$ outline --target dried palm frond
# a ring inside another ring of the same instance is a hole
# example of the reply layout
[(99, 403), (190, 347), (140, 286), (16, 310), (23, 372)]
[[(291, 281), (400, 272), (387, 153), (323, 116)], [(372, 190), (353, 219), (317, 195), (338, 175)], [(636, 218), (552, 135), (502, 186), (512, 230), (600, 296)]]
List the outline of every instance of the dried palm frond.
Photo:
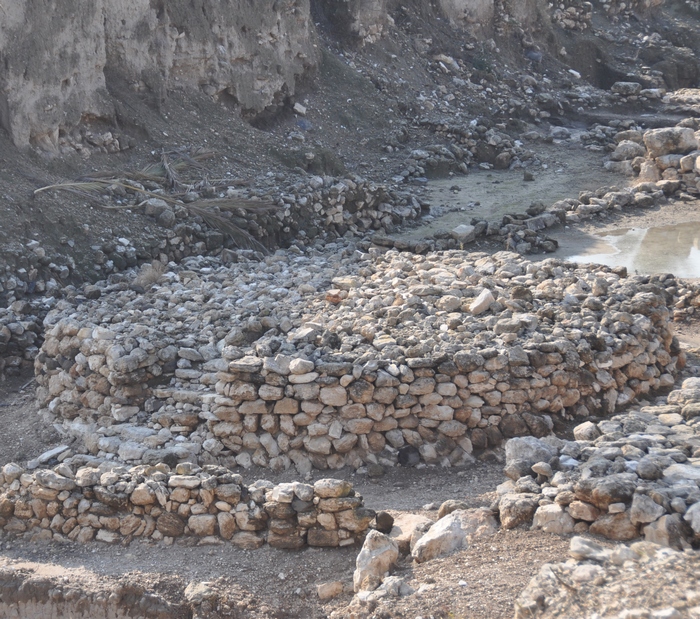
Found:
[(91, 200), (95, 201), (104, 208), (111, 209), (124, 209), (133, 208), (132, 205), (113, 206), (104, 203), (102, 192), (111, 186), (118, 186), (131, 191), (137, 191), (151, 197), (162, 199), (170, 203), (176, 203), (176, 201), (168, 196), (132, 186), (127, 183), (112, 179), (86, 178), (85, 180), (65, 183), (59, 183), (39, 188), (34, 191), (34, 195), (48, 191), (55, 190), (71, 192)]
[[(103, 194), (104, 190), (111, 186), (120, 186), (126, 190), (137, 191), (146, 196), (163, 200), (169, 204), (187, 209), (191, 214), (199, 216), (211, 227), (218, 230), (231, 239), (234, 245), (242, 249), (249, 249), (267, 254), (268, 250), (247, 231), (225, 216), (220, 212), (240, 210), (258, 213), (276, 211), (279, 207), (271, 203), (259, 200), (236, 198), (221, 198), (200, 200), (196, 203), (185, 204), (179, 201), (175, 197), (132, 187), (126, 183), (111, 179), (90, 178), (77, 182), (60, 183), (39, 188), (34, 191), (35, 195), (51, 190), (67, 191), (96, 202), (104, 208), (114, 210), (133, 209), (135, 205), (126, 205), (116, 206), (105, 204)], [(144, 202), (135, 206), (144, 206)]]
[(167, 182), (171, 189), (180, 185), (179, 175), (188, 169), (205, 170), (204, 164), (200, 163), (216, 155), (214, 152), (201, 149), (190, 149), (189, 152), (182, 150), (163, 151), (158, 161), (149, 164), (138, 170), (121, 170), (117, 172), (113, 170), (100, 171), (92, 173), (91, 178), (123, 178), (136, 181), (149, 181), (157, 183)]
[(116, 183), (112, 180), (102, 180), (97, 178), (65, 183), (59, 183), (42, 187), (34, 191), (34, 195), (48, 191), (58, 190), (73, 193), (92, 200), (100, 200), (101, 195), (96, 195), (111, 185)]
[(260, 200), (231, 197), (225, 198), (216, 198), (200, 200), (196, 204), (200, 206), (205, 206), (211, 208), (217, 208), (222, 211), (233, 211), (237, 209), (242, 209), (248, 211), (253, 211), (261, 213), (266, 212), (273, 212), (279, 210), (279, 207), (271, 202)]

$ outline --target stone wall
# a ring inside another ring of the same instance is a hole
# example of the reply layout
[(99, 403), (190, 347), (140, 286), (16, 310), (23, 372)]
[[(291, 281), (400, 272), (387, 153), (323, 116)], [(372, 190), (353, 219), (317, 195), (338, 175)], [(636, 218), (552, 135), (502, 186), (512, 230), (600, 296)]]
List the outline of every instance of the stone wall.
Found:
[[(694, 118), (689, 118), (682, 121), (677, 126), (652, 129), (645, 131), (626, 131), (615, 136), (616, 145), (610, 156), (610, 160), (605, 164), (607, 168), (637, 177), (642, 183), (665, 182), (696, 195), (700, 192), (700, 122)], [(644, 93), (640, 84), (633, 82), (619, 82), (612, 87), (619, 97), (634, 100)]]
[[(165, 457), (246, 467), (254, 464), (283, 470), (294, 463), (299, 470), (377, 463), (395, 464), (401, 448), (414, 447), (425, 462), (458, 465), (469, 461), (472, 450), (498, 446), (506, 438), (530, 434), (541, 437), (551, 432), (554, 417), (614, 412), (642, 394), (672, 385), (680, 352), (669, 326), (665, 297), (675, 279), (626, 278), (624, 272), (550, 261), (534, 264), (506, 251), (490, 257), (456, 251), (421, 256), (377, 249), (366, 255), (348, 248), (355, 262), (341, 253), (318, 259), (280, 252), (265, 263), (246, 263), (225, 267), (188, 265), (143, 297), (125, 287), (117, 287), (96, 302), (59, 306), (46, 318), (46, 339), (36, 361), (38, 396), (49, 417), (80, 438), (90, 454), (152, 464)], [(381, 273), (403, 274), (393, 280)]]
[(2, 468), (0, 491), (0, 527), (7, 533), (24, 536), (33, 541), (73, 541), (85, 543), (94, 539), (107, 543), (126, 543), (139, 538), (172, 544), (175, 539), (185, 536), (199, 537), (201, 543), (219, 543), (224, 540), (244, 549), (256, 549), (266, 543), (277, 548), (297, 549), (305, 546), (334, 547), (351, 545), (362, 540), (375, 514), (362, 506), (362, 497), (356, 494), (349, 482), (333, 479), (319, 480), (312, 485), (295, 482), (275, 485), (267, 481), (258, 481), (247, 487), (240, 476), (223, 467), (181, 464), (173, 471), (165, 464), (129, 468), (107, 464), (70, 467), (66, 461), (53, 468), (28, 472), (12, 462)]

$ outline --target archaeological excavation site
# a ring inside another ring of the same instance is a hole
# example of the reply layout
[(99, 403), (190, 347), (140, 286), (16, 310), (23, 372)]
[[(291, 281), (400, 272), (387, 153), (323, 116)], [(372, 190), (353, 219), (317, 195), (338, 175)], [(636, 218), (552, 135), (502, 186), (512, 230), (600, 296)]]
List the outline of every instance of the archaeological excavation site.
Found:
[(1, 0), (0, 16), (0, 619), (700, 619), (700, 2), (694, 0), (135, 0)]

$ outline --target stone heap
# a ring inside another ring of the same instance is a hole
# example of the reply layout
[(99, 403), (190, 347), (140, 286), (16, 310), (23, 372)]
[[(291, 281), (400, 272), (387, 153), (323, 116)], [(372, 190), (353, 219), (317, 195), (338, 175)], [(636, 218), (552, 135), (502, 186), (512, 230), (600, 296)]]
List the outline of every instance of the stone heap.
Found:
[(548, 436), (553, 426), (553, 416), (588, 416), (599, 411), (612, 412), (651, 390), (672, 386), (676, 369), (683, 360), (669, 327), (665, 300), (676, 283), (672, 278), (626, 277), (624, 271), (551, 260), (531, 264), (515, 253), (471, 254), (459, 251), (419, 255), (372, 249), (366, 253), (351, 244), (328, 244), (325, 253), (280, 251), (262, 262), (243, 262), (226, 267), (213, 259), (192, 258), (167, 273), (143, 295), (124, 282), (103, 287), (100, 299), (60, 301), (45, 319), (46, 339), (35, 362), (39, 399), (49, 422), (58, 422), (93, 455), (149, 465), (169, 458), (247, 467), (253, 463), (281, 470), (294, 463), (300, 471), (367, 463), (395, 464), (400, 448), (416, 447), (425, 462), (449, 466), (469, 462), (471, 450), (497, 446), (506, 438), (525, 435)]
[(50, 469), (42, 469), (30, 472), (11, 462), (2, 468), (0, 491), (0, 528), (8, 534), (21, 535), (32, 541), (74, 541), (85, 543), (94, 539), (108, 543), (127, 543), (136, 538), (172, 544), (174, 540), (183, 536), (198, 538), (200, 544), (215, 544), (227, 541), (246, 549), (255, 549), (266, 543), (276, 548), (297, 549), (305, 546), (330, 547), (347, 546), (362, 540), (375, 513), (363, 507), (362, 497), (356, 493), (349, 482), (333, 479), (321, 479), (312, 485), (297, 482), (277, 484), (262, 479), (246, 487), (241, 476), (219, 466), (198, 467), (189, 463), (181, 463), (172, 471), (164, 462), (154, 466), (129, 467), (92, 463), (81, 466), (77, 463), (82, 459), (73, 457)]
[[(700, 136), (700, 123), (695, 119), (686, 119), (677, 126), (649, 130), (645, 132), (630, 130), (618, 133), (615, 137), (617, 146), (610, 156), (610, 161), (606, 164), (606, 168), (633, 176), (638, 175), (640, 181), (647, 183), (662, 180), (674, 182), (675, 191), (682, 187), (697, 195), (700, 172), (698, 161), (700, 154), (699, 140)], [(631, 94), (635, 85), (637, 94), (641, 91), (641, 85), (633, 83), (625, 83)]]
[(644, 618), (649, 619), (695, 619), (700, 616), (700, 592), (697, 586), (697, 576), (700, 570), (700, 554), (696, 552), (680, 552), (648, 542), (637, 542), (630, 546), (620, 545), (613, 548), (606, 548), (586, 538), (575, 537), (571, 539), (570, 552), (571, 559), (563, 563), (543, 565), (516, 601), (515, 619), (557, 619), (567, 617), (604, 617), (612, 619)]
[[(499, 128), (490, 119), (479, 118), (472, 122), (458, 123), (453, 120), (443, 119), (438, 120), (424, 119), (421, 124), (431, 129), (437, 136), (445, 141), (447, 145), (438, 144), (412, 151), (407, 162), (409, 172), (411, 172), (410, 166), (420, 166), (424, 174), (448, 171), (452, 169), (466, 173), (470, 164), (479, 164), (484, 169), (508, 169), (514, 160), (522, 161), (531, 155), (522, 146), (516, 145), (516, 140)], [(405, 170), (401, 175), (407, 177)]]
[(555, 4), (552, 14), (552, 21), (565, 30), (585, 30), (591, 28), (593, 5), (589, 2), (577, 0), (566, 0), (566, 2), (559, 2)]
[(619, 211), (624, 209), (649, 208), (667, 203), (668, 199), (681, 189), (681, 184), (677, 181), (667, 181), (641, 183), (632, 188), (621, 190), (615, 187), (603, 188), (594, 192), (589, 191), (581, 192), (578, 199), (566, 199), (558, 202), (552, 206), (551, 211), (562, 213), (567, 224), (575, 223), (592, 217), (599, 213), (607, 211)]
[(690, 378), (684, 381), (681, 388), (671, 392), (663, 405), (647, 406), (595, 423), (588, 421), (574, 428), (575, 440), (516, 438), (506, 444), (506, 473), (510, 479), (499, 487), (498, 507), (502, 526), (510, 529), (534, 518), (532, 527), (559, 534), (590, 532), (615, 540), (630, 540), (643, 536), (646, 541), (681, 549), (700, 543), (700, 379)]

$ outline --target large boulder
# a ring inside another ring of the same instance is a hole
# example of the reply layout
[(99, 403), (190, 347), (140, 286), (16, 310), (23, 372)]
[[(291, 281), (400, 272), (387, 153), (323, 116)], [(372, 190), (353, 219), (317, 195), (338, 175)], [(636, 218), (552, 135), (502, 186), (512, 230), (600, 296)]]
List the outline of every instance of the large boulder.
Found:
[(636, 486), (636, 475), (632, 474), (620, 473), (622, 474), (615, 474), (600, 478), (591, 478), (579, 481), (575, 486), (574, 490), (576, 497), (581, 501), (589, 503), (603, 510), (607, 510), (608, 506), (614, 503), (626, 503), (630, 501), (634, 494)]
[(696, 538), (700, 538), (700, 503), (695, 503), (687, 510), (683, 517), (685, 522), (690, 526), (694, 533)]
[(617, 146), (610, 157), (612, 161), (618, 162), (631, 160), (637, 157), (642, 157), (646, 155), (646, 151), (643, 146), (635, 142), (628, 140), (622, 140)]
[(592, 524), (589, 529), (590, 533), (618, 541), (627, 541), (637, 538), (639, 534), (637, 526), (633, 524), (627, 511), (621, 513), (607, 514), (601, 517)]
[(633, 524), (647, 524), (655, 521), (665, 514), (665, 509), (651, 498), (647, 495), (639, 494), (635, 494), (632, 503), (630, 511), (630, 519)]
[(467, 510), (458, 510), (437, 521), (421, 539), (415, 545), (412, 552), (413, 558), (419, 563), (431, 560), (437, 557), (447, 555), (462, 548), (466, 548), (473, 539), (494, 535), (497, 531), (498, 525), (491, 511), (487, 507)]
[(699, 147), (693, 130), (686, 127), (669, 127), (649, 130), (644, 133), (643, 139), (650, 156), (654, 158), (669, 154), (685, 154)]
[(575, 523), (573, 519), (570, 515), (561, 505), (555, 504), (551, 504), (538, 507), (534, 515), (532, 529), (540, 529), (547, 533), (562, 535), (568, 534), (573, 532)]
[(388, 536), (375, 530), (371, 530), (365, 540), (362, 548), (356, 560), (356, 567), (353, 578), (355, 593), (364, 590), (374, 590), (380, 585), (386, 573), (391, 569), (398, 559), (399, 551), (397, 543)]
[(523, 462), (531, 466), (539, 462), (547, 462), (557, 455), (556, 449), (555, 449), (542, 440), (531, 436), (511, 438), (506, 444), (505, 448), (506, 454), (506, 466), (515, 462)]
[(681, 514), (673, 514), (663, 516), (654, 522), (644, 527), (643, 530), (645, 540), (651, 542), (664, 546), (681, 550), (690, 547), (689, 541), (692, 537), (692, 532), (690, 527), (682, 518)]
[(392, 529), (389, 535), (397, 544), (401, 553), (405, 555), (409, 554), (412, 539), (416, 541), (432, 526), (433, 521), (425, 516), (416, 514), (402, 513), (395, 517)]
[(498, 504), (500, 521), (503, 528), (510, 529), (514, 528), (524, 523), (529, 523), (538, 507), (538, 496), (533, 494), (525, 493), (507, 493), (501, 497)]

